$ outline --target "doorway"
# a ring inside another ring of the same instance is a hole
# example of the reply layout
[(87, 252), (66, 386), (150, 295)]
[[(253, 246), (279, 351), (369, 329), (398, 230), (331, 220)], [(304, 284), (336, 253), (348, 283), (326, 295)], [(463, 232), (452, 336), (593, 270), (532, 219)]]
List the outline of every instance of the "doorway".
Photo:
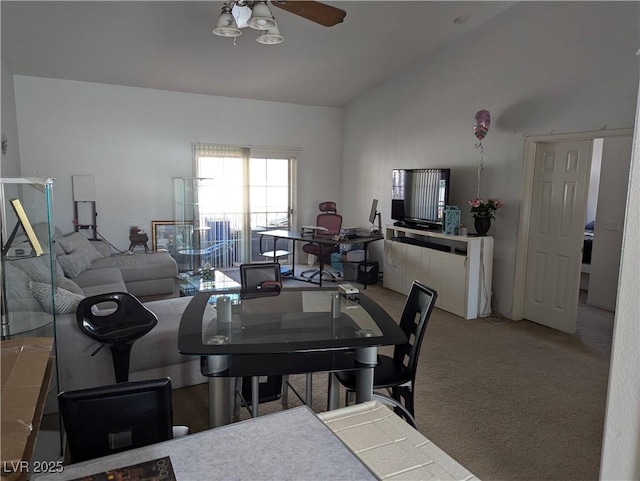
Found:
[(624, 212), (631, 151), (632, 129), (528, 137), (525, 143), (522, 195), (517, 247), (513, 310), (513, 319), (527, 319), (570, 333), (575, 333), (577, 307), (581, 273), (583, 243), (592, 147), (595, 139), (604, 139), (602, 176), (600, 180), (601, 192), (598, 202), (598, 220), (595, 224), (593, 261), (598, 258), (597, 252), (608, 253), (599, 264), (597, 275), (591, 277), (597, 279), (597, 285), (589, 290), (597, 293), (614, 290), (612, 310), (615, 304)]

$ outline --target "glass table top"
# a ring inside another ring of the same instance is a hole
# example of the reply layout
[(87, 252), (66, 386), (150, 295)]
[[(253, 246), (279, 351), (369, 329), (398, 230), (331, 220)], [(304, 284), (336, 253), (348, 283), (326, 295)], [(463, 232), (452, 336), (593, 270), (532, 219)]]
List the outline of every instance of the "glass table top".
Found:
[(202, 278), (201, 274), (180, 273), (179, 278), (180, 288), (185, 295), (193, 295), (199, 292), (206, 292), (230, 289), (240, 289), (240, 284), (220, 270), (215, 270), (213, 279), (207, 280)]
[[(230, 354), (252, 354), (305, 352), (350, 349), (361, 347), (398, 344), (406, 342), (406, 337), (395, 321), (379, 305), (360, 292), (357, 302), (338, 295), (336, 289), (306, 288), (285, 289), (277, 296), (242, 299), (239, 290), (216, 291), (196, 294), (183, 315), (179, 331), (178, 346), (181, 353), (203, 355)], [(332, 302), (339, 303), (339, 312), (332, 313)]]

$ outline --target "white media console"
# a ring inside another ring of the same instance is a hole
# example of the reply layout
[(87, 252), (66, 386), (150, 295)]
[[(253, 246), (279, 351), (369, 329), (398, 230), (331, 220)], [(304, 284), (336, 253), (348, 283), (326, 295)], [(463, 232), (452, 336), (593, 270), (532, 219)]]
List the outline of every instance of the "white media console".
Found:
[(413, 281), (417, 280), (438, 292), (437, 307), (467, 319), (491, 315), (493, 249), (493, 238), (486, 236), (458, 236), (392, 225), (388, 225), (385, 229), (384, 249), (385, 259), (383, 283), (384, 287), (407, 295)]

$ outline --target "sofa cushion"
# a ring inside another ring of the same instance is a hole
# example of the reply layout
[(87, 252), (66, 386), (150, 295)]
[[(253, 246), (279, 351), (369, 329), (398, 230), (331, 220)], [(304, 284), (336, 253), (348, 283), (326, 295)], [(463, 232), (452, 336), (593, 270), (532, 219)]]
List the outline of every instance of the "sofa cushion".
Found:
[(111, 248), (109, 243), (105, 241), (99, 240), (93, 240), (95, 241), (90, 241), (92, 246), (102, 254), (102, 257), (110, 257), (111, 255)]
[(63, 289), (70, 291), (77, 294), (85, 296), (83, 290), (74, 282), (72, 280), (65, 277), (59, 277), (56, 281), (56, 286)]
[(56, 240), (61, 245), (67, 254), (71, 254), (80, 251), (91, 261), (104, 257), (92, 244), (91, 241), (78, 232), (75, 232)]
[(51, 260), (49, 255), (43, 255), (41, 256), (13, 260), (10, 262), (21, 270), (32, 280), (38, 282), (50, 282), (52, 276), (51, 271)]
[(57, 261), (61, 266), (64, 272), (64, 275), (70, 278), (75, 278), (85, 271), (91, 268), (91, 259), (82, 251), (75, 251), (67, 255), (57, 256)]
[(5, 262), (6, 289), (7, 303), (10, 312), (27, 311), (41, 311), (42, 307), (29, 288), (30, 277), (24, 271), (17, 267), (16, 262)]
[(142, 281), (177, 277), (178, 273), (177, 264), (175, 260), (167, 253), (152, 252), (127, 255), (116, 255), (105, 258), (96, 259), (92, 263), (92, 269), (110, 267), (117, 267), (121, 272), (125, 283), (136, 281)]
[[(29, 288), (44, 310), (52, 315), (55, 309), (55, 314), (66, 314), (75, 313), (78, 305), (85, 296), (77, 294), (62, 288), (55, 288), (54, 290), (50, 284), (41, 283), (30, 281)], [(52, 292), (54, 301), (52, 306)]]
[(110, 292), (126, 292), (126, 288), (120, 270), (116, 268), (103, 268), (99, 269), (89, 269), (73, 279), (76, 284), (82, 288), (86, 295), (92, 295), (94, 294), (89, 294), (87, 289), (96, 287), (109, 286), (118, 286), (119, 288), (115, 290), (105, 291), (99, 293)]
[[(136, 341), (131, 353), (131, 371), (137, 371), (190, 361), (195, 357), (180, 354), (178, 350), (178, 331), (182, 314), (193, 297), (182, 297), (148, 302), (143, 304), (158, 317), (158, 324), (148, 333)], [(213, 317), (213, 308), (211, 307), (211, 314)]]

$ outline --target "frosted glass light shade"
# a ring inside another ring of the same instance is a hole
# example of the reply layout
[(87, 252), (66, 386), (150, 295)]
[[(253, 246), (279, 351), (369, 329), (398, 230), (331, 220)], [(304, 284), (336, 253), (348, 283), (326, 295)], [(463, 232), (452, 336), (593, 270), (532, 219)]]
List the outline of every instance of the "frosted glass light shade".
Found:
[(247, 23), (249, 27), (260, 30), (267, 30), (272, 28), (276, 26), (276, 23), (270, 10), (266, 2), (261, 1), (256, 3), (253, 8), (251, 16)]
[(257, 41), (262, 44), (267, 44), (269, 45), (283, 43), (284, 39), (281, 35), (279, 30), (277, 26), (265, 31), (258, 36)]
[(236, 21), (232, 14), (228, 11), (223, 11), (217, 20), (216, 26), (213, 31), (213, 33), (219, 36), (228, 37), (236, 37), (242, 34), (241, 30), (237, 27)]

